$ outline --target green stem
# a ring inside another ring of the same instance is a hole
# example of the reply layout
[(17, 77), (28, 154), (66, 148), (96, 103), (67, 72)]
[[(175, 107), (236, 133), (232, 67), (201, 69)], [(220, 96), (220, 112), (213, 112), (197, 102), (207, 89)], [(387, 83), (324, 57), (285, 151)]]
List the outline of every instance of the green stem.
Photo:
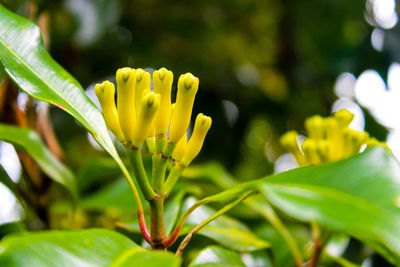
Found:
[(162, 152), (163, 155), (168, 158), (171, 157), (174, 150), (176, 146), (176, 143), (175, 143), (168, 141), (164, 148)]
[(126, 151), (129, 159), (133, 168), (133, 170), (139, 186), (143, 194), (145, 199), (149, 201), (155, 199), (156, 195), (149, 182), (143, 165), (140, 149), (136, 148), (132, 148), (126, 147)]
[(164, 250), (166, 248), (163, 243), (167, 237), (165, 229), (164, 218), (163, 208), (164, 206), (164, 198), (158, 198), (151, 201), (150, 202), (150, 209), (151, 231), (151, 245), (153, 249), (160, 249)]
[(184, 169), (184, 167), (174, 162), (172, 167), (165, 184), (165, 189), (164, 193), (167, 197), (169, 195), (177, 181), (182, 173)]
[(156, 153), (162, 153), (165, 146), (166, 146), (167, 142), (167, 138), (166, 134), (160, 134), (155, 137), (155, 149)]
[(143, 236), (145, 240), (149, 243), (150, 243), (150, 236), (148, 232), (145, 220), (143, 207), (139, 193), (133, 181), (131, 176), (124, 165), (123, 166), (122, 161), (120, 166), (123, 173), (130, 187), (136, 202), (139, 225)]
[(179, 246), (176, 252), (176, 256), (178, 256), (182, 255), (184, 249), (187, 245), (193, 236), (200, 230), (209, 223), (225, 213), (226, 212), (238, 204), (252, 194), (255, 191), (248, 191), (241, 196), (236, 200), (227, 205), (223, 208), (219, 210), (213, 215), (202, 222), (198, 225), (187, 235), (186, 236)]
[(150, 153), (155, 153), (156, 149), (155, 141), (155, 137), (150, 137), (146, 139), (146, 143)]
[(152, 186), (154, 190), (157, 194), (162, 195), (164, 190), (164, 184), (166, 169), (168, 161), (169, 160), (165, 158), (160, 154), (153, 154), (152, 159)]

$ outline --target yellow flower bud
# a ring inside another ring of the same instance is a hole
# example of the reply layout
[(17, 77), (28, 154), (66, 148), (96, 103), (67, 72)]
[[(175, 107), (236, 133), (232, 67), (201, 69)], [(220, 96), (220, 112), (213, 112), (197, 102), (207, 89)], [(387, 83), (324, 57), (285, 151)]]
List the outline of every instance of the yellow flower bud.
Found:
[(122, 130), (126, 139), (129, 140), (133, 138), (134, 127), (136, 119), (135, 104), (135, 94), (136, 74), (135, 70), (127, 67), (117, 70), (116, 76), (117, 88), (118, 92), (117, 97), (117, 105), (120, 124)]
[(352, 129), (346, 129), (344, 133), (344, 139), (346, 150), (346, 156), (350, 156), (359, 152), (360, 152), (361, 146), (367, 142), (369, 137), (369, 135), (367, 132), (354, 130)]
[(136, 76), (135, 95), (135, 110), (138, 111), (140, 106), (140, 102), (143, 95), (149, 92), (150, 92), (150, 73), (147, 72), (140, 68), (136, 69)]
[(316, 141), (309, 138), (308, 138), (304, 140), (302, 144), (302, 150), (308, 163), (311, 164), (317, 164), (321, 163), (321, 160), (318, 154), (317, 149), (317, 145)]
[(149, 132), (154, 121), (155, 115), (159, 108), (160, 102), (160, 95), (150, 92), (142, 97), (140, 105), (137, 119), (137, 123), (134, 129), (134, 133), (131, 139), (132, 145), (137, 148), (140, 146), (149, 135)]
[(336, 111), (334, 114), (334, 118), (335, 117), (338, 123), (338, 125), (340, 128), (344, 128), (349, 126), (354, 117), (354, 114), (345, 109), (341, 109), (343, 110)]
[(150, 129), (148, 133), (148, 137), (147, 135), (148, 138), (153, 137), (155, 137), (155, 133), (156, 134), (154, 122), (151, 124), (151, 125)]
[(114, 98), (115, 93), (115, 89), (114, 84), (108, 81), (105, 81), (101, 84), (96, 84), (95, 88), (95, 92), (100, 103), (102, 108), (103, 113), (106, 123), (111, 131), (115, 134), (119, 141), (124, 141), (124, 136), (121, 130), (117, 111)]
[(305, 127), (308, 133), (309, 137), (314, 139), (317, 140), (324, 138), (324, 130), (323, 121), (322, 117), (318, 115), (315, 115), (305, 120)]
[(201, 113), (197, 115), (194, 128), (192, 135), (189, 140), (187, 145), (186, 150), (182, 159), (181, 162), (184, 166), (188, 166), (195, 157), (197, 156), (201, 149), (206, 135), (210, 128), (212, 123), (212, 119), (211, 118)]
[(185, 131), (185, 133), (182, 137), (178, 142), (172, 155), (172, 157), (175, 161), (180, 162), (182, 159), (185, 153), (187, 146), (187, 134)]
[(298, 134), (296, 131), (290, 131), (286, 133), (280, 138), (280, 141), (281, 145), (293, 155), (299, 165), (301, 166), (305, 164), (305, 159), (303, 154), (300, 150), (297, 140)]
[(317, 147), (316, 148), (317, 153), (321, 161), (322, 162), (326, 162), (330, 161), (329, 154), (329, 146), (328, 142), (324, 140), (321, 140), (316, 142)]
[(154, 92), (160, 94), (161, 100), (159, 111), (156, 115), (155, 121), (156, 133), (158, 135), (162, 135), (167, 133), (170, 120), (171, 112), (171, 91), (173, 80), (173, 73), (165, 68), (161, 68), (161, 69), (153, 72), (153, 84)]
[(326, 134), (326, 138), (329, 140), (330, 139), (336, 139), (339, 133), (338, 123), (336, 119), (332, 117), (328, 117), (323, 120), (324, 128)]
[(178, 83), (178, 89), (175, 107), (174, 110), (171, 121), (169, 138), (171, 142), (175, 143), (179, 141), (184, 134), (189, 125), (193, 106), (195, 96), (198, 89), (199, 79), (190, 73), (185, 74), (180, 76)]
[(329, 147), (329, 160), (337, 160), (342, 158), (343, 156), (343, 145), (342, 134), (341, 130), (338, 125), (338, 121), (333, 117), (328, 117), (323, 119), (324, 129), (324, 130)]

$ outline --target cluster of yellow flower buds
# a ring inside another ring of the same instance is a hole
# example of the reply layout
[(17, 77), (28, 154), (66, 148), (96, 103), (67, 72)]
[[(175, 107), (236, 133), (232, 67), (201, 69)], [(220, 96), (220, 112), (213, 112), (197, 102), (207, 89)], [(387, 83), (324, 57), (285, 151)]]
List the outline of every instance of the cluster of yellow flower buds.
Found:
[(317, 115), (311, 117), (306, 120), (305, 127), (308, 135), (299, 146), (298, 140), (299, 134), (295, 131), (290, 131), (283, 135), (280, 140), (283, 147), (289, 151), (294, 157), (300, 166), (313, 164), (312, 165), (328, 162), (335, 161), (346, 158), (352, 155), (359, 153), (364, 146), (369, 147), (380, 145), (389, 149), (385, 143), (377, 141), (375, 138), (370, 138), (368, 133), (364, 131), (359, 131), (349, 128), (349, 126), (355, 115), (344, 109), (334, 113), (333, 116), (324, 118)]
[(134, 69), (126, 67), (117, 70), (116, 74), (117, 92), (117, 107), (115, 103), (115, 88), (112, 82), (106, 81), (95, 86), (95, 91), (102, 108), (105, 120), (110, 130), (114, 133), (118, 140), (134, 149), (138, 149), (145, 140), (150, 151), (163, 154), (169, 158), (175, 150), (173, 158), (184, 166), (188, 165), (200, 151), (206, 135), (211, 125), (211, 118), (201, 114), (197, 116), (192, 136), (188, 142), (186, 132), (190, 122), (194, 100), (198, 89), (199, 79), (190, 73), (183, 74), (179, 77), (176, 104), (171, 104), (171, 92), (173, 80), (173, 73), (165, 68), (154, 71), (152, 76), (153, 92), (150, 87), (151, 81), (151, 74), (141, 69)]

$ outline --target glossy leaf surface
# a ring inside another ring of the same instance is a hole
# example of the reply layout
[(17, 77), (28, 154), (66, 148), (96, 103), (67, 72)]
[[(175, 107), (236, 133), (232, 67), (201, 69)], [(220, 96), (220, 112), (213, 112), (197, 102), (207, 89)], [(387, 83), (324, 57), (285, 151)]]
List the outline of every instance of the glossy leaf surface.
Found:
[(32, 130), (4, 124), (0, 124), (0, 140), (12, 143), (18, 147), (16, 148), (21, 148), (29, 154), (33, 158), (43, 171), (46, 174), (55, 181), (65, 186), (76, 199), (78, 195), (75, 177), (69, 168), (68, 168), (55, 157), (46, 147), (38, 135)]
[(28, 266), (56, 267), (67, 266), (94, 266), (99, 267), (104, 266), (131, 266), (146, 267), (150, 266), (171, 267), (180, 266), (180, 259), (170, 253), (160, 252), (155, 252), (141, 248), (129, 239), (121, 234), (107, 230), (101, 229), (89, 229), (91, 230), (73, 231), (52, 231), (11, 235), (4, 238), (0, 244), (0, 266), (19, 266), (23, 267)]
[(229, 267), (227, 266), (236, 267), (244, 267), (246, 266), (243, 262), (240, 257), (237, 253), (220, 247), (214, 246), (209, 246), (201, 251), (192, 262), (189, 266), (192, 267), (204, 267), (208, 266), (219, 267)]
[(32, 97), (52, 104), (62, 109), (73, 116), (76, 119), (92, 134), (97, 141), (117, 162), (125, 174), (127, 174), (126, 169), (118, 155), (111, 139), (103, 117), (100, 111), (88, 97), (79, 83), (65, 70), (53, 60), (44, 47), (39, 28), (29, 20), (18, 16), (9, 11), (0, 5), (0, 58), (6, 72), (19, 87), (22, 90)]

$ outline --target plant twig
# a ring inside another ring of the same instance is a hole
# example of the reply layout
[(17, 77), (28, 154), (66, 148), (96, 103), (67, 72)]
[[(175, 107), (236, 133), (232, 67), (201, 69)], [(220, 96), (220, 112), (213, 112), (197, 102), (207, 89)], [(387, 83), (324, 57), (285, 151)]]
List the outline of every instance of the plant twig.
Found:
[(321, 229), (315, 221), (312, 222), (311, 223), (312, 228), (313, 244), (313, 250), (312, 254), (308, 263), (308, 267), (316, 267), (318, 264), (321, 255), (327, 240), (328, 240), (330, 234), (324, 233), (326, 235), (322, 236), (322, 231)]
[(236, 200), (227, 205), (223, 208), (219, 210), (213, 215), (202, 222), (198, 225), (188, 234), (186, 236), (181, 243), (178, 248), (175, 255), (177, 256), (181, 256), (183, 252), (183, 251), (193, 236), (200, 230), (209, 223), (217, 218), (222, 215), (230, 209), (248, 197), (252, 194), (254, 194), (254, 191), (248, 191)]
[(169, 195), (177, 181), (178, 181), (179, 177), (182, 173), (185, 167), (182, 165), (178, 164), (175, 162), (174, 162), (170, 172), (167, 179), (166, 178), (164, 194), (167, 196)]
[(321, 253), (323, 249), (323, 245), (321, 241), (319, 240), (315, 240), (313, 241), (314, 249), (311, 258), (310, 258), (308, 266), (311, 267), (316, 267), (318, 263)]

